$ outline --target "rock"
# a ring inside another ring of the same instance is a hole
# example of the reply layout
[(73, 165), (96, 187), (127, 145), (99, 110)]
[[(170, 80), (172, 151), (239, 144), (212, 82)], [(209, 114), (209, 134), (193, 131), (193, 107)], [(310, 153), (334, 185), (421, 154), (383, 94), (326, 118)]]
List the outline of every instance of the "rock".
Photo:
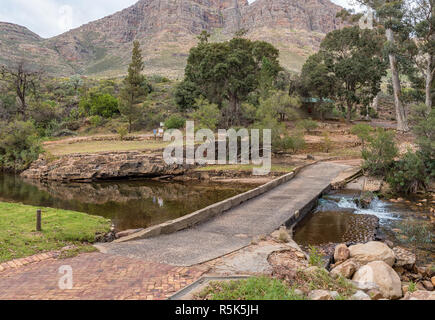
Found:
[(431, 279), (432, 285), (435, 286), (435, 277), (434, 275)]
[(417, 290), (424, 291), (426, 291), (426, 289), (422, 282), (418, 282), (416, 285)]
[(435, 293), (433, 290), (432, 292), (428, 291), (423, 291), (419, 290), (411, 293), (409, 292), (407, 292), (403, 300), (435, 300)]
[(352, 280), (351, 282), (356, 288), (356, 289), (368, 292), (371, 290), (378, 290), (380, 289), (378, 285), (376, 283), (372, 282), (367, 282), (356, 281)]
[(145, 229), (144, 228), (141, 228), (137, 229), (131, 229), (116, 233), (116, 237), (117, 239), (128, 236), (130, 235), (141, 231)]
[(271, 235), (275, 240), (285, 243), (288, 243), (291, 239), (291, 237), (286, 227), (282, 226), (279, 230), (274, 231)]
[(347, 260), (330, 271), (330, 275), (334, 278), (336, 278), (341, 275), (342, 276), (348, 279), (352, 278), (353, 274), (357, 271), (358, 265), (352, 260)]
[(431, 281), (424, 280), (423, 282), (422, 280), (422, 283), (425, 289), (429, 291), (433, 291), (434, 290), (434, 286)]
[(396, 260), (394, 264), (395, 267), (402, 267), (408, 269), (412, 269), (416, 261), (416, 255), (413, 253), (401, 247), (394, 247), (393, 249), (394, 255), (395, 253)]
[(392, 299), (397, 299), (402, 297), (402, 290), (400, 278), (394, 270), (386, 263), (382, 261), (373, 261), (362, 267), (354, 274), (353, 279), (354, 281), (363, 282), (372, 282), (376, 283), (379, 287), (380, 291), (385, 298)]
[(358, 291), (354, 294), (351, 296), (351, 300), (371, 300), (370, 296), (364, 292), (360, 290)]
[(333, 298), (329, 291), (325, 290), (314, 290), (309, 293), (308, 298), (311, 300), (333, 300)]
[(340, 295), (337, 291), (330, 291), (330, 294), (331, 296), (334, 300), (338, 298)]
[(340, 244), (335, 247), (334, 256), (335, 263), (336, 262), (343, 261), (348, 259), (350, 255), (350, 252), (346, 244)]
[(311, 155), (307, 155), (307, 160), (315, 160), (315, 157)]
[(364, 244), (360, 244), (354, 245), (349, 247), (350, 253), (350, 257), (359, 263), (363, 265), (375, 261), (383, 261), (390, 266), (394, 266), (393, 265), (395, 261), (395, 257), (394, 252), (384, 243), (375, 241), (371, 241)]
[(294, 292), (296, 295), (303, 296), (305, 295), (303, 291), (299, 289), (295, 289)]
[(162, 176), (174, 176), (184, 174), (193, 165), (169, 165), (165, 163), (162, 152), (148, 153), (144, 153), (132, 151), (124, 152), (106, 152), (91, 154), (72, 154), (67, 156), (63, 156), (54, 160), (46, 159), (42, 154), (39, 159), (33, 162), (28, 170), (25, 171), (20, 175), (25, 178), (43, 181), (49, 180), (52, 181), (69, 182), (74, 181), (85, 182), (98, 181), (116, 178), (152, 178)]
[(388, 245), (388, 247), (393, 248), (394, 247), (394, 243), (392, 241), (388, 240), (384, 240), (384, 243)]
[(382, 294), (379, 290), (375, 289), (371, 289), (373, 290), (369, 290), (367, 293), (373, 301), (374, 300), (379, 300), (383, 299), (383, 295)]

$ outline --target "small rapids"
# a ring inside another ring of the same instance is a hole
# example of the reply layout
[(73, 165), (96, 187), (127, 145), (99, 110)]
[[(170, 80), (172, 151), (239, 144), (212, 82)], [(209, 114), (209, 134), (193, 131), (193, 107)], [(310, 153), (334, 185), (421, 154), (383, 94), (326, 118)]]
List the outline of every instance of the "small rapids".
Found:
[(398, 215), (390, 205), (390, 204), (385, 201), (380, 200), (378, 197), (375, 197), (370, 204), (368, 208), (363, 208), (359, 207), (355, 201), (355, 197), (339, 195), (333, 196), (332, 194), (331, 196), (327, 196), (319, 200), (319, 204), (317, 208), (316, 207), (316, 212), (327, 211), (348, 211), (354, 214), (358, 214), (371, 215), (378, 217), (380, 220), (381, 224), (389, 220), (397, 220), (401, 218)]

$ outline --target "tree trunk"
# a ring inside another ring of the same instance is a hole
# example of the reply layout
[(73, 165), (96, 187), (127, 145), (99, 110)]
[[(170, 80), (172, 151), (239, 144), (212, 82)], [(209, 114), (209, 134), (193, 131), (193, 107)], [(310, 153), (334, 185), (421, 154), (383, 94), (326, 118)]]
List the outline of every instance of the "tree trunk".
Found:
[(432, 89), (433, 75), (434, 77), (433, 70), (434, 66), (433, 65), (433, 60), (431, 56), (428, 60), (427, 68), (426, 73), (425, 95), (425, 103), (427, 107), (428, 111), (428, 115), (431, 111), (432, 107)]
[(352, 111), (352, 104), (349, 102), (347, 102), (347, 114), (346, 119), (347, 123), (351, 123)]
[[(392, 75), (393, 91), (396, 114), (397, 126), (397, 130), (402, 131), (409, 131), (406, 114), (404, 108), (403, 104), (402, 104), (400, 99), (401, 93), (401, 88), (399, 76), (397, 66), (397, 62), (396, 57), (393, 53), (389, 53), (389, 57), (390, 67)], [(393, 44), (394, 42), (394, 37), (392, 29), (387, 29), (386, 32), (387, 41)]]

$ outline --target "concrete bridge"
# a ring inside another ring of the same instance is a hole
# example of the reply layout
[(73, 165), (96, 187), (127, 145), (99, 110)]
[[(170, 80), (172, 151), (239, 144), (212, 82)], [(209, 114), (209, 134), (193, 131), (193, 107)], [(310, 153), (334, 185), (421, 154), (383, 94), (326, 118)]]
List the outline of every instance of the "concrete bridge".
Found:
[(150, 238), (118, 243), (113, 243), (98, 245), (99, 250), (106, 253), (141, 259), (180, 266), (190, 266), (211, 260), (248, 246), (255, 237), (269, 234), (283, 225), (293, 226), (303, 218), (315, 205), (319, 196), (330, 188), (331, 182), (341, 173), (350, 167), (335, 163), (322, 162), (307, 167), (300, 172), (291, 180), (283, 183), (269, 191), (253, 198), (211, 219), (184, 230), (168, 234), (161, 234)]

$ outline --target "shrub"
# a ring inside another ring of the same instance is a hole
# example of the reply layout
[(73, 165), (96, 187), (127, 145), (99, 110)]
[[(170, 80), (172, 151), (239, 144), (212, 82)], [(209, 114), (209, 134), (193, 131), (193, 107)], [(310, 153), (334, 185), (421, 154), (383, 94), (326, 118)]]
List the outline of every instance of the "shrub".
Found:
[(310, 246), (309, 249), (309, 264), (312, 266), (323, 267), (324, 263), (323, 259), (320, 253), (316, 247), (312, 246)]
[(393, 192), (401, 194), (406, 194), (415, 193), (419, 190), (426, 190), (429, 180), (426, 167), (420, 152), (413, 152), (409, 149), (401, 159), (395, 163), (393, 168), (389, 174), (387, 180), (391, 187)]
[(82, 98), (79, 104), (80, 109), (84, 115), (88, 115), (95, 116), (97, 115), (106, 118), (111, 118), (115, 114), (119, 114), (119, 106), (118, 99), (109, 94), (92, 93), (89, 97), (82, 97)]
[(324, 140), (324, 145), (326, 154), (327, 153), (329, 153), (332, 148), (333, 144), (332, 140), (331, 140), (328, 132), (324, 132), (323, 134)]
[(317, 122), (310, 119), (305, 119), (297, 122), (297, 128), (303, 129), (307, 131), (309, 133), (313, 130), (317, 129), (318, 127), (318, 126)]
[(90, 116), (89, 120), (92, 126), (97, 127), (102, 125), (103, 123), (103, 119), (102, 117), (98, 115), (95, 115), (91, 117)]
[(124, 139), (128, 134), (128, 127), (126, 126), (120, 126), (117, 128), (117, 132), (121, 140), (125, 140)]
[(375, 134), (376, 135), (370, 137), (368, 143), (369, 141), (367, 148), (362, 151), (362, 156), (364, 160), (363, 169), (370, 174), (386, 176), (391, 168), (394, 162), (394, 158), (398, 155), (398, 150), (394, 141), (394, 133), (383, 129), (378, 129)]
[(351, 130), (351, 133), (355, 135), (360, 139), (362, 143), (362, 147), (365, 148), (365, 142), (369, 139), (372, 132), (373, 132), (373, 128), (370, 125), (366, 124), (358, 124), (354, 126), (353, 126)]
[(29, 121), (26, 122), (22, 121), (17, 121), (7, 124), (0, 124), (0, 165), (3, 169), (17, 171), (25, 170), (30, 164), (32, 162), (37, 159), (42, 150), (38, 140), (37, 131), (33, 124)]
[(305, 142), (304, 137), (302, 132), (299, 131), (291, 135), (288, 135), (284, 137), (279, 139), (275, 144), (276, 149), (283, 151), (286, 151), (291, 150), (293, 154), (294, 153), (305, 147)]
[(209, 129), (213, 131), (215, 130), (217, 125), (219, 122), (221, 115), (220, 111), (217, 105), (209, 103), (207, 99), (201, 98), (195, 100), (195, 105), (197, 109), (193, 115), (193, 119), (199, 123), (199, 127), (202, 128)]
[(186, 120), (182, 117), (178, 115), (172, 115), (165, 123), (165, 127), (168, 129), (179, 129), (184, 127)]

